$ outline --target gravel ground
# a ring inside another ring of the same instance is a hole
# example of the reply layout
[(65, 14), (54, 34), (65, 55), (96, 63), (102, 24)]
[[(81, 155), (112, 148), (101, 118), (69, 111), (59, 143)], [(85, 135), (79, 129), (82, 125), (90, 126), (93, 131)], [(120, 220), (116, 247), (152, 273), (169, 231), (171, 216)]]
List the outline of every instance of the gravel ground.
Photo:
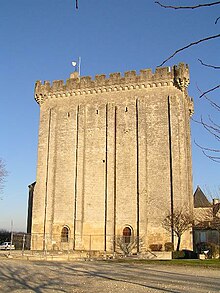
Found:
[(139, 264), (107, 262), (103, 261), (66, 262), (30, 261), (7, 259), (0, 259), (0, 292), (73, 292), (80, 293), (89, 292), (90, 293), (131, 292), (139, 293), (144, 292), (165, 292), (180, 293), (185, 292), (195, 293), (220, 292), (220, 270), (186, 266), (170, 266), (155, 264)]

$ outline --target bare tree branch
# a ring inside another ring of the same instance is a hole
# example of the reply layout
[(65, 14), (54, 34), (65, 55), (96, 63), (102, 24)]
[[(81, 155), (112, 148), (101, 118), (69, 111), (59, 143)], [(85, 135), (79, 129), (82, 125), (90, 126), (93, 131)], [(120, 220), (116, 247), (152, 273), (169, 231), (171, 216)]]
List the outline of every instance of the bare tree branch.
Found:
[(220, 69), (220, 66), (216, 66), (204, 63), (201, 59), (198, 59), (200, 63), (204, 66), (209, 67), (215, 69)]
[[(210, 125), (204, 122), (202, 116), (200, 121), (199, 121), (192, 118), (192, 120), (196, 123), (200, 124), (218, 141), (220, 141), (220, 125), (217, 124), (212, 121), (214, 120), (209, 119), (211, 123)], [(205, 149), (210, 151), (213, 149), (207, 149), (209, 148)], [(203, 149), (204, 149), (206, 148), (199, 146)], [(211, 125), (212, 124), (214, 125)]]
[(209, 119), (209, 120), (211, 123), (213, 125), (217, 128), (219, 133), (220, 133), (220, 125), (214, 122), (210, 115), (208, 115)]
[(162, 4), (158, 1), (156, 1), (154, 2), (164, 8), (179, 9), (195, 9), (204, 7), (208, 7), (220, 4), (220, 1), (213, 2), (209, 3), (200, 4), (191, 6), (178, 6), (166, 5)]
[(200, 145), (194, 140), (194, 143), (201, 149), (203, 154), (208, 158), (215, 162), (220, 163), (220, 156), (217, 156), (209, 154), (209, 152), (220, 153), (220, 150), (216, 149), (215, 149), (204, 147)]
[(220, 129), (215, 127), (212, 127), (214, 126), (208, 124), (203, 121), (202, 116), (201, 119), (201, 123), (206, 130), (211, 134), (219, 141), (220, 141), (220, 136), (217, 134), (220, 133)]
[(217, 23), (220, 18), (220, 17), (218, 17), (215, 22), (216, 25)]
[[(204, 94), (203, 97), (209, 102), (212, 107), (218, 111), (220, 111), (220, 105), (219, 105), (209, 98), (208, 99), (207, 95)], [(197, 88), (198, 90), (201, 94), (201, 95), (205, 92), (202, 92), (200, 88), (199, 88), (197, 84)]]
[[(201, 116), (201, 121), (202, 125), (207, 127), (207, 128), (211, 129), (217, 133), (220, 133), (220, 126), (216, 124), (214, 124), (214, 126), (212, 125), (213, 123), (211, 119), (208, 120), (210, 120), (212, 124), (208, 124), (204, 122), (202, 117)], [(214, 127), (215, 125), (218, 127)]]
[(5, 164), (1, 158), (0, 161), (0, 192), (1, 192), (4, 186), (5, 178), (8, 174), (5, 167)]
[[(126, 242), (125, 237), (123, 236), (117, 236), (116, 239), (116, 246), (119, 250), (119, 251), (123, 252), (124, 255), (127, 256), (131, 255), (133, 250), (136, 248), (137, 248), (138, 242), (138, 238), (136, 237), (134, 238), (130, 241)], [(142, 238), (139, 238), (139, 245), (143, 246), (143, 242)]]
[[(210, 124), (208, 124), (204, 122), (202, 116), (200, 121), (193, 119), (193, 121), (202, 125), (217, 141), (220, 141), (220, 125), (216, 124), (211, 118), (209, 115), (209, 118)], [(213, 161), (220, 163), (220, 155), (213, 155), (216, 154), (220, 154), (220, 149), (209, 148), (207, 147), (202, 146), (194, 140), (195, 145), (201, 149), (204, 155)]]
[(220, 163), (220, 157), (214, 156), (212, 156), (207, 153), (203, 150), (202, 149), (203, 154), (208, 158), (217, 163)]
[(220, 88), (220, 84), (202, 93), (199, 97), (200, 98), (213, 91), (219, 88)]
[(191, 43), (177, 50), (171, 55), (160, 64), (159, 67), (164, 65), (166, 62), (172, 58), (177, 54), (182, 51), (186, 49), (188, 49), (188, 48), (203, 42), (208, 41), (213, 39), (218, 38), (220, 37), (220, 34), (216, 34), (218, 35), (207, 36), (209, 37), (203, 38), (201, 39)]
[(206, 97), (205, 98), (215, 110), (220, 111), (220, 106), (216, 103), (210, 99), (205, 95), (202, 97)]
[(194, 142), (197, 146), (205, 151), (209, 151), (213, 152), (220, 153), (220, 150), (219, 149), (215, 149), (211, 148), (203, 147), (200, 145), (194, 140)]

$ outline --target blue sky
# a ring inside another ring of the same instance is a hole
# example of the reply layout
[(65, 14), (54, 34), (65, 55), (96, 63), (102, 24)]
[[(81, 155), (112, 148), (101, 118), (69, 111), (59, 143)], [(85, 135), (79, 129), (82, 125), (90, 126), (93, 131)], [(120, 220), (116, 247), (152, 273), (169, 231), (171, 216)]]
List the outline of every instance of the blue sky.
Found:
[[(79, 11), (75, 10), (75, 0), (9, 0), (1, 2), (0, 19), (0, 81), (1, 95), (0, 118), (1, 132), (0, 157), (4, 159), (9, 173), (0, 204), (0, 228), (10, 229), (12, 219), (15, 231), (26, 231), (26, 222), (28, 191), (28, 185), (35, 181), (36, 171), (39, 108), (33, 97), (35, 80), (43, 80), (67, 79), (73, 69), (70, 62), (80, 55), (82, 59), (81, 76), (103, 74), (150, 68), (154, 69), (175, 50), (193, 41), (206, 36), (219, 33), (219, 23), (215, 26), (214, 21), (219, 15), (218, 7), (186, 11), (178, 11), (163, 9), (150, 0), (79, 0)], [(180, 62), (188, 63), (190, 67), (191, 81), (189, 88), (189, 94), (194, 98), (195, 108), (195, 120), (210, 115), (219, 122), (218, 116), (204, 99), (199, 99), (198, 86), (202, 90), (206, 90), (218, 84), (217, 71), (203, 67), (198, 63), (198, 58), (209, 64), (219, 65), (220, 40), (217, 39), (182, 52), (169, 61), (165, 66), (171, 66)], [(194, 139), (202, 145), (212, 147), (219, 147), (218, 142), (208, 135), (201, 126), (192, 122), (193, 183), (195, 188), (198, 184), (202, 187), (207, 186), (212, 190), (219, 186), (220, 164), (215, 163), (206, 158), (194, 143)], [(220, 103), (218, 90), (209, 96)], [(186, 1), (160, 1), (167, 4), (176, 3), (184, 4)], [(207, 1), (187, 1), (193, 4)]]

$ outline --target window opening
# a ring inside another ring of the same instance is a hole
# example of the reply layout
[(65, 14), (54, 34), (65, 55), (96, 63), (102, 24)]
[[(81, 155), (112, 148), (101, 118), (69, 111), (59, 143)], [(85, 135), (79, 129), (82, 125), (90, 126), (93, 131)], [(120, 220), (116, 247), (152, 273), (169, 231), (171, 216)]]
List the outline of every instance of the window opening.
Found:
[(61, 242), (68, 242), (69, 233), (69, 229), (67, 227), (63, 227), (62, 231), (61, 232)]
[(131, 237), (132, 233), (131, 228), (127, 227), (126, 226), (123, 230), (123, 235), (124, 243), (128, 244), (129, 243), (131, 242)]

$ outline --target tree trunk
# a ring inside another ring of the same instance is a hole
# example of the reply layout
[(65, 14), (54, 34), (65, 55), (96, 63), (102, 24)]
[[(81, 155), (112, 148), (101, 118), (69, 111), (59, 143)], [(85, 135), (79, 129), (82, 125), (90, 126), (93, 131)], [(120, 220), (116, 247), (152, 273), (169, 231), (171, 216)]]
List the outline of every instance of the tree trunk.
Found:
[(177, 248), (176, 251), (179, 251), (180, 247), (181, 240), (181, 236), (178, 236)]

